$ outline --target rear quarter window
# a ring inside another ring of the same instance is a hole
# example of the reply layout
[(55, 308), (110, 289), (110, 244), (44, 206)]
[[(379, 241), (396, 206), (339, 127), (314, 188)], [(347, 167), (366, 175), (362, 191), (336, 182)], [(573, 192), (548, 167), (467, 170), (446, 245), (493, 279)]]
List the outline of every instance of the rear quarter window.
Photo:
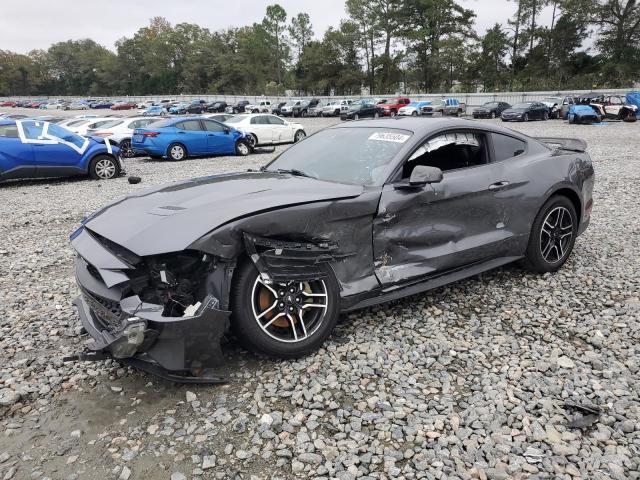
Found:
[(502, 161), (510, 159), (525, 153), (526, 149), (526, 142), (510, 136), (496, 133), (492, 133), (492, 138), (494, 153), (494, 161)]

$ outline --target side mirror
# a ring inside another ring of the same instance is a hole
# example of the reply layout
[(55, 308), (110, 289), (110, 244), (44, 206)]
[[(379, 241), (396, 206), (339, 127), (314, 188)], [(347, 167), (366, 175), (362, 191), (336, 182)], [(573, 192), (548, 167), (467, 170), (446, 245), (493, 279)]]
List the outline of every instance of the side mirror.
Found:
[(225, 134), (229, 134), (230, 132), (230, 128), (226, 127), (224, 127), (223, 130)]
[(420, 165), (413, 168), (410, 178), (409, 185), (414, 186), (419, 186), (434, 183), (438, 183), (442, 181), (443, 177), (443, 174), (440, 168)]

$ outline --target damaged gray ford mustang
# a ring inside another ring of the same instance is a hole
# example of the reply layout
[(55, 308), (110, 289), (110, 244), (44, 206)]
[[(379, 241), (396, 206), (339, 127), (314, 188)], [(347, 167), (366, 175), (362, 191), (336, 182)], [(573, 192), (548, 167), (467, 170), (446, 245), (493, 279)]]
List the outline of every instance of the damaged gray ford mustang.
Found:
[(594, 170), (583, 140), (530, 137), (498, 126), (466, 120), (399, 118), (353, 122), (328, 128), (291, 147), (259, 171), (217, 175), (185, 181), (129, 195), (92, 214), (70, 237), (77, 254), (76, 277), (82, 295), (75, 301), (83, 325), (94, 341), (75, 359), (92, 360), (111, 358), (167, 378), (185, 382), (224, 381), (217, 368), (224, 364), (219, 341), (228, 329), (250, 350), (285, 359), (305, 355), (319, 348), (331, 333), (340, 313), (418, 293), (519, 260), (534, 273), (559, 270), (570, 254), (577, 236), (586, 229), (591, 215)]

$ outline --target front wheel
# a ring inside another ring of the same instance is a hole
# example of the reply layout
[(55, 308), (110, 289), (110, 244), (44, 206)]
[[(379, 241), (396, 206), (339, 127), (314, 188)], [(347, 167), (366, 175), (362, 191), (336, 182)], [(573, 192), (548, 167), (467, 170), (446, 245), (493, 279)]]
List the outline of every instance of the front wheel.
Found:
[(359, 120), (359, 115), (357, 114), (354, 115), (354, 120)]
[(118, 161), (112, 157), (107, 155), (97, 155), (91, 162), (89, 168), (89, 174), (91, 178), (103, 180), (111, 179), (117, 177), (120, 173), (120, 166)]
[(247, 137), (247, 141), (249, 145), (250, 148), (253, 149), (257, 146), (258, 142), (258, 141), (257, 137), (253, 134), (248, 134)]
[(530, 121), (529, 120), (529, 116), (528, 113), (525, 113), (523, 117), (523, 121), (526, 122)]
[(529, 270), (540, 273), (554, 272), (563, 266), (572, 251), (578, 231), (578, 218), (573, 204), (566, 196), (553, 196), (543, 206), (534, 220), (525, 257), (525, 265)]
[(302, 130), (299, 130), (295, 133), (294, 138), (294, 142), (296, 143), (302, 140), (306, 137), (306, 133)]
[(495, 119), (496, 117), (496, 112), (492, 111), (490, 115), (490, 117), (491, 119)]
[(250, 154), (251, 148), (248, 144), (248, 143), (242, 140), (238, 140), (236, 143), (235, 147), (236, 155), (239, 156), (246, 156)]
[(288, 281), (268, 283), (263, 281), (253, 263), (247, 261), (237, 269), (231, 293), (232, 328), (239, 341), (251, 351), (281, 358), (293, 358), (308, 354), (320, 348), (335, 327), (339, 314), (339, 286), (329, 266), (323, 266), (324, 277), (306, 281)]
[(544, 112), (543, 115), (543, 120), (545, 120), (545, 121), (549, 119), (549, 115), (548, 112)]
[(123, 156), (126, 158), (132, 158), (135, 154), (135, 153), (131, 146), (131, 141), (128, 139), (124, 139), (126, 140), (121, 141), (119, 147), (121, 151)]

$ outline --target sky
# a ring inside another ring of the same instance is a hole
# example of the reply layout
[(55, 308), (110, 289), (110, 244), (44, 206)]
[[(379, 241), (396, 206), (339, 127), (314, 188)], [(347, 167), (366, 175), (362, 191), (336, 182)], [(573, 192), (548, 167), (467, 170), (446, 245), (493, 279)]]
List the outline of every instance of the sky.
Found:
[[(133, 0), (0, 0), (2, 11), (0, 15), (0, 50), (8, 50), (25, 54), (34, 49), (45, 49), (55, 42), (90, 38), (110, 49), (114, 49), (114, 42), (123, 37), (130, 37), (152, 17), (159, 16), (165, 17), (173, 24), (184, 22), (194, 23), (212, 30), (251, 24), (262, 19), (268, 4), (278, 3), (286, 10), (289, 18), (300, 12), (309, 13), (316, 35), (321, 35), (330, 26), (338, 26), (341, 19), (347, 18), (343, 0)], [(477, 11), (476, 30), (481, 34), (497, 22), (504, 23), (515, 12), (515, 2), (506, 0), (458, 0), (462, 5)], [(542, 21), (550, 21), (551, 13), (547, 8), (542, 15)]]

